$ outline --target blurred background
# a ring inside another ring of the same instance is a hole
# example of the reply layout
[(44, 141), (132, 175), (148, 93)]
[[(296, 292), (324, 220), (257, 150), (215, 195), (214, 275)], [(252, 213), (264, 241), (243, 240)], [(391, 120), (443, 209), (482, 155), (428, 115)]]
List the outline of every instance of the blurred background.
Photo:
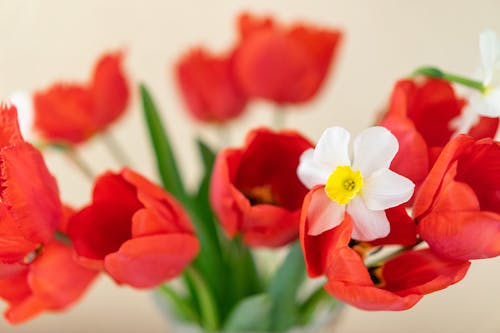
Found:
[[(473, 73), (479, 64), (478, 35), (486, 26), (500, 33), (500, 2), (495, 0), (458, 1), (444, 0), (380, 0), (376, 1), (346, 0), (303, 1), (229, 0), (196, 1), (148, 0), (66, 1), (60, 0), (0, 0), (0, 98), (6, 98), (15, 91), (43, 89), (59, 79), (86, 81), (95, 60), (106, 50), (126, 49), (125, 66), (131, 80), (133, 99), (127, 114), (112, 130), (112, 134), (131, 158), (133, 168), (155, 179), (154, 167), (140, 110), (136, 87), (139, 82), (145, 82), (158, 102), (188, 183), (195, 184), (199, 171), (193, 138), (198, 134), (213, 144), (218, 144), (215, 128), (195, 123), (186, 112), (173, 77), (173, 63), (191, 47), (202, 44), (215, 51), (224, 51), (236, 40), (235, 17), (244, 10), (257, 14), (270, 14), (283, 23), (300, 21), (343, 29), (345, 36), (336, 65), (319, 95), (313, 102), (290, 109), (285, 124), (302, 132), (316, 141), (325, 127), (339, 124), (356, 133), (372, 123), (377, 112), (383, 109), (395, 80), (407, 75), (418, 66), (432, 64), (449, 71), (465, 74)], [(500, 297), (500, 262), (498, 258), (474, 263), (465, 279), (449, 289), (427, 296), (411, 310), (404, 312), (366, 312), (351, 308), (347, 309), (337, 329), (340, 333), (373, 332), (467, 332), (500, 333)], [(12, 327), (0, 319), (0, 333), (38, 332), (169, 332), (168, 322), (154, 303), (151, 293), (115, 286), (107, 277), (101, 277), (81, 302), (63, 314), (45, 314), (22, 326)], [(47, 156), (49, 166), (58, 179), (64, 200), (77, 207), (89, 201), (91, 186), (81, 174), (59, 155), (50, 152)], [(273, 105), (261, 102), (252, 104), (246, 114), (235, 123), (230, 130), (231, 144), (239, 146), (248, 128), (271, 123)], [(82, 155), (95, 171), (118, 167), (97, 139), (82, 147)]]

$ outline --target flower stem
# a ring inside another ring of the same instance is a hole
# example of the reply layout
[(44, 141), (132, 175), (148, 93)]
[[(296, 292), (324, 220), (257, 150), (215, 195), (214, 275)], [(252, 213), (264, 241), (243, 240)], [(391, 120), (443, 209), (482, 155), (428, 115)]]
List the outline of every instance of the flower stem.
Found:
[(190, 306), (188, 302), (169, 286), (163, 283), (158, 289), (165, 297), (169, 299), (174, 306), (176, 311), (178, 311), (186, 320), (194, 322), (198, 322), (199, 318), (195, 310)]
[(185, 273), (191, 280), (196, 291), (199, 299), (199, 303), (201, 315), (201, 325), (209, 331), (216, 331), (219, 327), (219, 323), (218, 312), (217, 308), (216, 303), (206, 283), (203, 278), (193, 266), (189, 266), (191, 267), (186, 268)]
[(112, 156), (119, 164), (127, 166), (131, 166), (131, 164), (130, 160), (125, 153), (109, 131), (105, 131), (101, 136), (105, 145), (111, 154)]
[(65, 155), (81, 172), (88, 180), (92, 182), (95, 177), (95, 174), (91, 167), (85, 162), (74, 148), (70, 147), (66, 147), (63, 151), (64, 151)]
[(452, 82), (460, 84), (477, 90), (483, 93), (487, 92), (487, 88), (482, 82), (474, 80), (458, 75), (446, 72), (443, 71), (435, 67), (428, 66), (424, 66), (417, 69), (413, 72), (411, 76), (413, 77), (418, 75), (422, 75), (430, 77), (443, 79)]
[(323, 287), (323, 285), (321, 285), (301, 304), (299, 309), (300, 317), (299, 319), (300, 323), (304, 325), (310, 322), (318, 306), (323, 302), (330, 300), (336, 302), (336, 299), (329, 295)]
[(284, 111), (283, 108), (278, 106), (279, 107), (276, 107), (273, 113), (273, 119), (272, 124), (274, 129), (276, 130), (280, 130), (284, 128), (285, 126), (285, 124), (286, 116)]

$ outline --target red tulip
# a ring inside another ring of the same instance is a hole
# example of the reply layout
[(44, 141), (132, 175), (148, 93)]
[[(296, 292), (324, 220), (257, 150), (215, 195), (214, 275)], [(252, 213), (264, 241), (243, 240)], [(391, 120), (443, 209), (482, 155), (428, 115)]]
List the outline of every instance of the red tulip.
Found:
[[(466, 101), (456, 95), (451, 84), (447, 81), (435, 79), (429, 79), (424, 81), (410, 80), (400, 80), (395, 84), (392, 94), (389, 109), (380, 124), (389, 129), (399, 140), (399, 150), (391, 165), (391, 169), (411, 179), (415, 184), (420, 185), (427, 174), (443, 146), (452, 138), (454, 131), (452, 124), (453, 120), (462, 113)], [(498, 119), (482, 117), (480, 122), (469, 131), (477, 138), (494, 136), (498, 127)]]
[(500, 249), (500, 143), (487, 138), (476, 141), (470, 137), (461, 135), (449, 142), (442, 151), (416, 197), (415, 202), (414, 214), (418, 222), (418, 230), (422, 238), (430, 245), (431, 249), (440, 255), (446, 257), (466, 260), (499, 256)]
[(43, 311), (54, 311), (63, 310), (78, 300), (96, 276), (97, 272), (82, 267), (73, 260), (73, 251), (71, 247), (56, 240), (42, 247), (33, 262), (14, 275), (0, 280), (0, 296), (10, 304), (5, 313), (5, 318), (12, 324), (22, 323)]
[(290, 131), (284, 131), (276, 133), (266, 129), (258, 129), (250, 132), (243, 147), (238, 149), (226, 149), (219, 153), (215, 162), (210, 191), (210, 197), (213, 209), (229, 238), (241, 234), (245, 243), (250, 246), (278, 247), (295, 240), (298, 234), (299, 219), (302, 202), (307, 190), (298, 179), (296, 172), (300, 156), (306, 149), (311, 148), (312, 144), (298, 133)]
[(232, 119), (240, 115), (244, 110), (247, 100), (234, 76), (234, 53), (220, 56), (213, 55), (200, 47), (191, 51), (181, 58), (176, 68), (176, 74), (181, 92), (188, 109), (193, 117), (198, 120), (204, 122), (214, 122), (221, 123)]
[(94, 188), (92, 203), (71, 217), (68, 226), (68, 234), (73, 243), (80, 262), (90, 267), (102, 268), (118, 283), (125, 283), (137, 288), (148, 288), (156, 286), (180, 274), (186, 265), (190, 263), (198, 253), (199, 244), (187, 215), (182, 206), (159, 187), (131, 170), (123, 169), (119, 174), (108, 172), (97, 178)]
[(88, 83), (78, 84), (57, 83), (44, 91), (39, 91), (34, 94), (34, 127), (44, 139), (50, 142), (73, 144), (82, 143), (96, 133), (105, 129), (120, 116), (124, 113), (129, 97), (129, 92), (125, 76), (121, 68), (122, 54), (118, 52), (102, 55), (95, 67), (92, 77)]
[(404, 310), (413, 306), (426, 294), (443, 289), (461, 280), (465, 275), (470, 265), (470, 262), (444, 259), (436, 256), (430, 249), (404, 252), (371, 269), (367, 269), (360, 255), (348, 247), (342, 247), (330, 253), (328, 259), (326, 276), (328, 280), (325, 286), (326, 290), (336, 298), (359, 308), (367, 310)]
[(235, 58), (236, 74), (244, 90), (249, 96), (268, 99), (280, 104), (289, 103), (299, 103), (311, 100), (319, 90), (328, 72), (337, 51), (342, 34), (339, 30), (331, 30), (319, 28), (303, 24), (296, 24), (290, 27), (286, 27), (274, 22), (270, 17), (259, 18), (244, 13), (238, 20), (241, 39)]
[(0, 278), (18, 272), (26, 256), (51, 240), (62, 219), (62, 209), (56, 181), (49, 172), (39, 151), (23, 140), (18, 126), (16, 110), (13, 106), (0, 105), (0, 244)]

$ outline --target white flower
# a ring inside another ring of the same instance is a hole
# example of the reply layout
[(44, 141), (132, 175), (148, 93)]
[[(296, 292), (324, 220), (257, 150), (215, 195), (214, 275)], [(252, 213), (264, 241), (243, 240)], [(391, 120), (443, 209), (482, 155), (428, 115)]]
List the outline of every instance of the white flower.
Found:
[(497, 35), (494, 31), (487, 29), (480, 34), (479, 43), (481, 66), (476, 79), (481, 81), (486, 88), (485, 92), (472, 91), (468, 97), (468, 103), (464, 109), (462, 115), (453, 121), (452, 126), (456, 130), (456, 134), (463, 133), (467, 133), (474, 125), (478, 123), (480, 115), (493, 118), (500, 117), (500, 41)]
[(19, 91), (14, 93), (9, 97), (9, 101), (16, 107), (18, 118), (19, 125), (22, 135), (25, 140), (30, 141), (34, 138), (33, 131), (34, 113), (34, 109), (32, 97), (28, 92), (23, 91)]
[(413, 194), (414, 184), (408, 179), (388, 169), (399, 147), (398, 141), (390, 131), (383, 127), (372, 127), (365, 130), (357, 136), (354, 142), (352, 164), (349, 154), (350, 133), (341, 127), (333, 127), (325, 130), (318, 142), (316, 148), (305, 151), (301, 157), (297, 172), (299, 178), (307, 188), (311, 188), (317, 185), (324, 185), (324, 191), (319, 191), (313, 197), (309, 206), (309, 234), (318, 235), (337, 226), (343, 221), (346, 210), (353, 222), (352, 238), (363, 241), (368, 241), (387, 236), (390, 231), (390, 226), (384, 210), (393, 207), (408, 201)]

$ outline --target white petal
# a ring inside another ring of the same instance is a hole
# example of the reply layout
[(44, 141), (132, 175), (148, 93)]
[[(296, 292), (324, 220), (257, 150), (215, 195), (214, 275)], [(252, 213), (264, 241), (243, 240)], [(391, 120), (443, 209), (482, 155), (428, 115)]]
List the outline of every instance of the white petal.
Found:
[(354, 152), (353, 169), (361, 171), (363, 177), (369, 177), (373, 172), (382, 168), (388, 169), (392, 160), (399, 149), (399, 144), (395, 136), (387, 129), (380, 126), (368, 128), (359, 134), (354, 141)]
[(500, 117), (500, 87), (490, 91), (485, 95), (476, 94), (472, 95), (469, 101), (472, 109), (479, 114), (488, 117)]
[(337, 166), (350, 165), (349, 150), (350, 133), (346, 129), (339, 127), (332, 127), (326, 129), (321, 136), (316, 146), (314, 153), (314, 158), (317, 163), (326, 165), (330, 167), (330, 172), (332, 172)]
[(351, 200), (347, 206), (347, 212), (351, 217), (353, 221), (353, 227), (352, 238), (361, 241), (369, 241), (387, 236), (390, 231), (390, 225), (384, 210), (377, 211), (369, 210), (359, 195)]
[(34, 111), (33, 103), (31, 95), (27, 92), (23, 91), (19, 91), (12, 94), (9, 98), (10, 102), (16, 107), (18, 116), (18, 120), (21, 132), (24, 139), (30, 141), (33, 137), (33, 125)]
[(370, 177), (364, 179), (364, 182), (361, 195), (368, 209), (373, 210), (384, 210), (399, 205), (408, 201), (413, 194), (414, 188), (415, 187), (414, 183), (407, 178), (400, 175), (388, 169), (380, 169), (372, 174)]
[(324, 191), (318, 190), (313, 193), (308, 211), (309, 229), (308, 234), (313, 236), (318, 235), (339, 225), (343, 220), (345, 212), (345, 205), (339, 205), (334, 201), (330, 200)]
[(310, 189), (316, 185), (324, 185), (332, 171), (331, 168), (316, 162), (313, 157), (313, 149), (308, 149), (301, 155), (299, 165), (297, 169), (297, 175), (299, 179), (306, 187)]
[(495, 64), (498, 60), (498, 45), (497, 36), (495, 32), (489, 29), (483, 31), (480, 35), (479, 42), (480, 53), (483, 72), (484, 77), (482, 82), (486, 85), (489, 85), (492, 81)]

